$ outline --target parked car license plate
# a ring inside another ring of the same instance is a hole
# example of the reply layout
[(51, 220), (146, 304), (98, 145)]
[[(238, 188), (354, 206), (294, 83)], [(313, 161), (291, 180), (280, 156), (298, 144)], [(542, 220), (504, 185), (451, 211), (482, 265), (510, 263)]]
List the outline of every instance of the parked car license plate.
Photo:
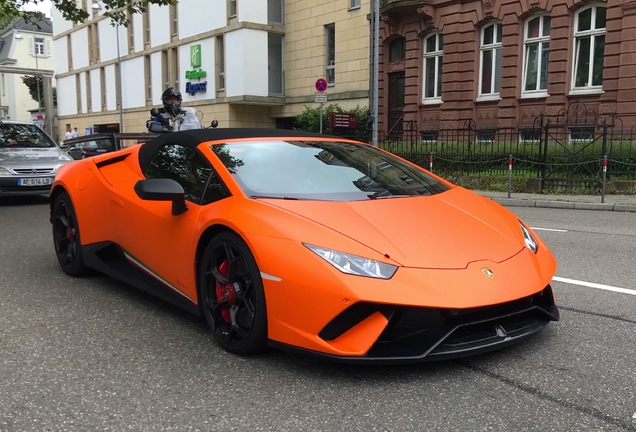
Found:
[(51, 185), (54, 178), (50, 177), (38, 177), (36, 178), (22, 178), (18, 179), (18, 185), (21, 186), (40, 186)]

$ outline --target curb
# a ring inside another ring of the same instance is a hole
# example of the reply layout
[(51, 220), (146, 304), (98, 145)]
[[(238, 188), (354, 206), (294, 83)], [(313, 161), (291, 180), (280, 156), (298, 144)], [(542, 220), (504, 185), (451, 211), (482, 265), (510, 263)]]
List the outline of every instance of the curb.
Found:
[(533, 207), (544, 208), (567, 209), (603, 211), (636, 212), (636, 205), (622, 204), (592, 203), (584, 203), (565, 201), (530, 200), (526, 199), (500, 198), (489, 198), (503, 206), (516, 207)]

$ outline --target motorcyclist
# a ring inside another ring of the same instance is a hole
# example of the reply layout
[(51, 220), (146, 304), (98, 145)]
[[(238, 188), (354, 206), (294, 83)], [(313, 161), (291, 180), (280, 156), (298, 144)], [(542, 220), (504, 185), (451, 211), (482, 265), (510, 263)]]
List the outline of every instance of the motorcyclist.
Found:
[(200, 129), (201, 127), (194, 110), (188, 108), (184, 109), (181, 107), (182, 99), (181, 93), (173, 87), (169, 87), (163, 92), (162, 96), (163, 108), (158, 109), (154, 108), (150, 110), (151, 117), (146, 123), (147, 129), (151, 132), (168, 132), (191, 129)]

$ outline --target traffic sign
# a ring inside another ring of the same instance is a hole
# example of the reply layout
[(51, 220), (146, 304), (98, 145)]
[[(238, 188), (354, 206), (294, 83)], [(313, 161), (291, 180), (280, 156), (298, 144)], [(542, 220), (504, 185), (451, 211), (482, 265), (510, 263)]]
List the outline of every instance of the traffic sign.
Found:
[(328, 85), (327, 81), (323, 78), (319, 78), (315, 83), (315, 87), (318, 92), (325, 92), (327, 89)]
[(327, 101), (327, 93), (317, 92), (315, 94), (315, 103), (326, 103)]

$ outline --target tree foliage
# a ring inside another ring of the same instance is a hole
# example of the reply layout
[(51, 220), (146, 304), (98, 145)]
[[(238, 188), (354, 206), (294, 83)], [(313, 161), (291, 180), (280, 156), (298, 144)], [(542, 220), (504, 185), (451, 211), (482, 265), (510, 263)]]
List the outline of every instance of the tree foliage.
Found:
[[(150, 4), (165, 6), (166, 5), (176, 5), (179, 0), (94, 0), (93, 2), (87, 1), (89, 9), (92, 4), (99, 4), (102, 8), (102, 13), (112, 19), (115, 24), (124, 26), (128, 26), (128, 13), (144, 13)], [(40, 12), (26, 11), (22, 8), (40, 4), (44, 0), (0, 0), (0, 16), (21, 16), (28, 20), (32, 15), (41, 19), (44, 15)], [(89, 16), (88, 12), (78, 7), (77, 0), (51, 0), (53, 5), (62, 15), (65, 19), (77, 23), (85, 21)]]
[[(28, 87), (30, 95), (34, 101), (38, 101), (38, 96), (40, 101), (40, 108), (44, 108), (43, 84), (41, 79), (39, 80), (34, 76), (22, 76), (21, 78), (23, 83)], [(53, 96), (53, 104), (55, 108), (57, 105), (56, 88), (52, 88)], [(38, 95), (38, 82), (40, 89), (40, 94)]]
[[(323, 107), (323, 132), (328, 131), (328, 122), (329, 114), (334, 113), (347, 113), (356, 115), (356, 131), (352, 135), (360, 139), (368, 138), (369, 130), (369, 111), (367, 107), (357, 107), (351, 110), (345, 110), (337, 104), (330, 104)], [(294, 117), (296, 128), (303, 131), (316, 133), (320, 131), (320, 107), (311, 107), (305, 106), (305, 110)]]

